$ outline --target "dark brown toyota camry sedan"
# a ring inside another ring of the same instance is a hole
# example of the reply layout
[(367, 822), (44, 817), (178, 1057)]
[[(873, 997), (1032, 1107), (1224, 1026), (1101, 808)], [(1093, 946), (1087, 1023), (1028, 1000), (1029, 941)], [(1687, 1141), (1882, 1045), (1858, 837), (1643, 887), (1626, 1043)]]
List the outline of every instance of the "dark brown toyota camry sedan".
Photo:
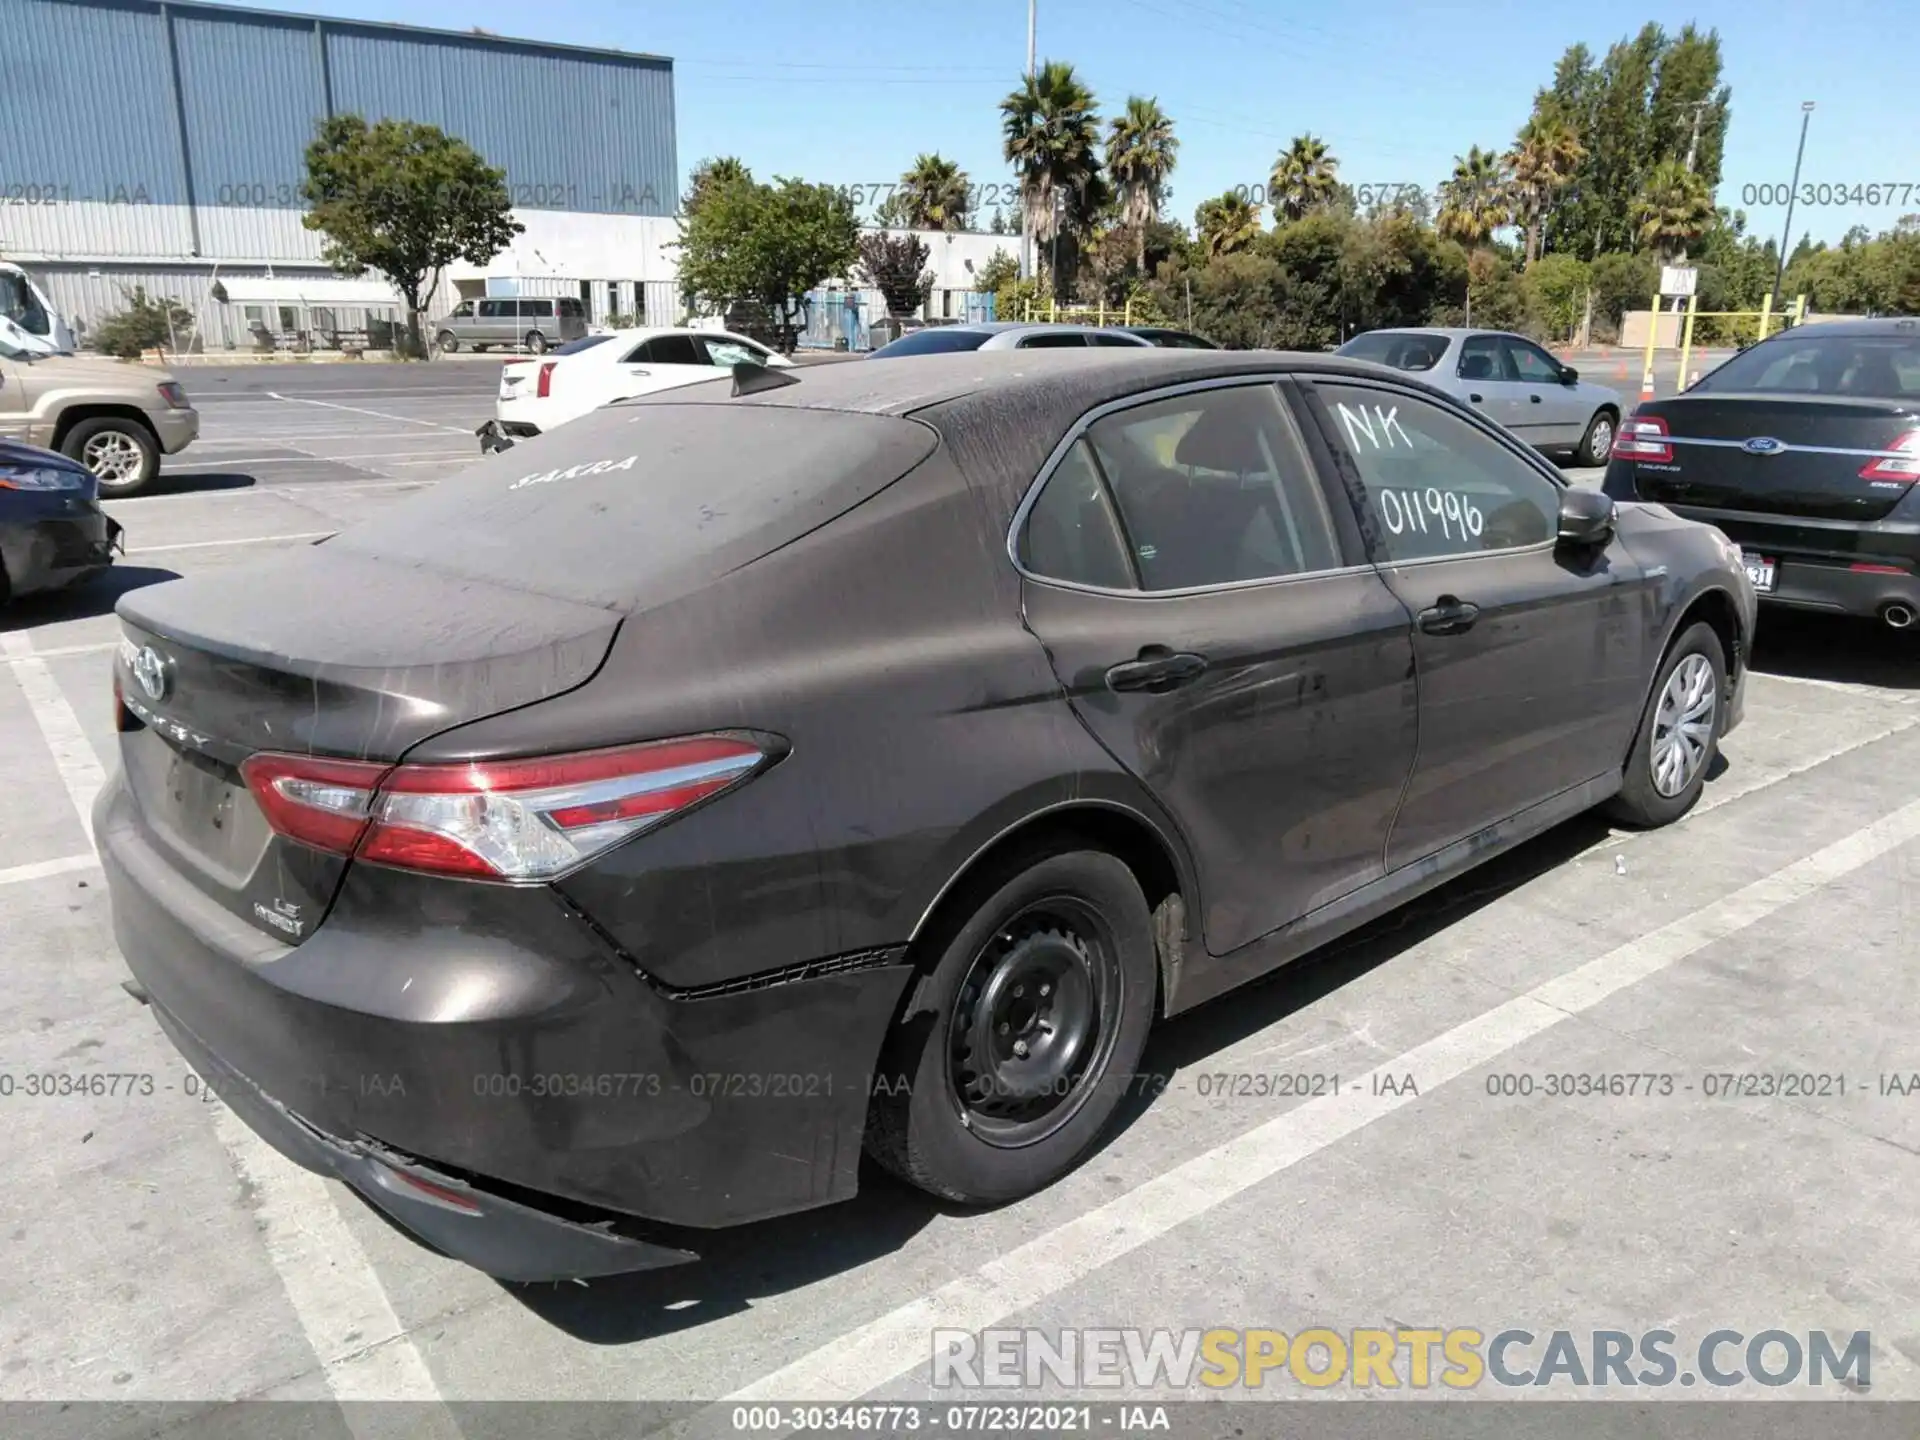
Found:
[(1713, 528), (1569, 486), (1523, 443), (1407, 375), (1332, 356), (1156, 350), (962, 354), (731, 377), (597, 411), (308, 548), (127, 595), (115, 681), (121, 763), (94, 816), (131, 990), (230, 1106), (293, 1160), (342, 1179), (426, 1242), (505, 1279), (591, 1276), (691, 1259), (702, 1231), (848, 1198), (863, 1154), (941, 1196), (994, 1204), (1044, 1187), (1088, 1153), (1128, 1084), (1151, 1024), (1255, 977), (1591, 805), (1659, 825), (1696, 801), (1720, 736), (1738, 720), (1756, 604), (1737, 550)]

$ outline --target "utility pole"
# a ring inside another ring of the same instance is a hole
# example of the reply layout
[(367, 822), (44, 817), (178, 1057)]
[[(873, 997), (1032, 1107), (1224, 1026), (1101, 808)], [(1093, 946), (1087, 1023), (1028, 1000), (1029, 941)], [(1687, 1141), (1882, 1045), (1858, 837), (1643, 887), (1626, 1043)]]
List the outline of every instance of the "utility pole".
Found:
[[(1022, 277), (1030, 280), (1034, 275), (1035, 262), (1031, 207), (1026, 203), (1025, 188), (1023, 176), (1022, 195)], [(1027, 55), (1027, 79), (1030, 88), (1035, 77), (1037, 65), (1037, 0), (1028, 0)]]
[(1709, 98), (1693, 102), (1693, 122), (1691, 136), (1684, 166), (1690, 174), (1694, 172), (1703, 111), (1713, 103)]
[(1780, 307), (1780, 290), (1790, 242), (1793, 212), (1811, 113), (1815, 107), (1815, 102), (1805, 100), (1801, 107), (1803, 120), (1790, 189), (1785, 228), (1777, 261), (1776, 274), (1771, 293), (1769, 308), (1777, 311)]

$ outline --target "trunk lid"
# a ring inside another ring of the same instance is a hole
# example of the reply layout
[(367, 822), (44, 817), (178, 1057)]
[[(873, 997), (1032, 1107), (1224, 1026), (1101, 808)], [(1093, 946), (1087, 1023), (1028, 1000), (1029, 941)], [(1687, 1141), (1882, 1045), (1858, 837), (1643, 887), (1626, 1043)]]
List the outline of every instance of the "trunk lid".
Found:
[(570, 690), (588, 679), (604, 659), (621, 619), (612, 611), (378, 563), (327, 543), (282, 557), (270, 572), (238, 567), (131, 593), (118, 604), (124, 632), (115, 672), (122, 699), (121, 765), (146, 837), (205, 894), (268, 933), (296, 944), (324, 917), (348, 862), (275, 835), (241, 776), (241, 762), (260, 750), (390, 761), (440, 730)]
[(125, 633), (114, 672), (124, 711), (120, 739), (125, 778), (147, 838), (205, 893), (264, 931), (296, 944), (325, 916), (348, 862), (275, 835), (241, 776), (241, 763), (260, 750), (395, 763), (423, 739), (567, 692), (591, 680), (629, 617), (681, 598), (817, 528), (898, 479), (934, 449), (932, 431), (900, 418), (765, 406), (649, 405), (604, 410), (475, 465), (335, 536), (252, 565), (204, 573), (126, 594), (116, 606)]
[(1640, 406), (1635, 415), (1664, 418), (1673, 444), (1670, 463), (1639, 462), (1635, 470), (1636, 490), (1643, 499), (1677, 505), (1843, 521), (1872, 522), (1887, 515), (1905, 494), (1912, 481), (1863, 477), (1860, 472), (1917, 425), (1915, 404), (1895, 399), (1698, 392)]

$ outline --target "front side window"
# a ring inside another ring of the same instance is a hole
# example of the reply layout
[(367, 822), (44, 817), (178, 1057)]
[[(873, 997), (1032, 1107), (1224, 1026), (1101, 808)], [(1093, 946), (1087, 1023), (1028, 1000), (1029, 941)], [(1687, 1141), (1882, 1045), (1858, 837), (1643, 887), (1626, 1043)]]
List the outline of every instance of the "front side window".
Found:
[(1366, 501), (1390, 562), (1477, 553), (1541, 544), (1557, 534), (1560, 488), (1468, 421), (1422, 399), (1395, 392), (1324, 382), (1315, 383), (1339, 438), (1352, 457), (1366, 492)]
[(1536, 384), (1560, 384), (1560, 368), (1557, 362), (1536, 347), (1523, 341), (1506, 339), (1503, 346), (1507, 362), (1507, 379)]
[(1171, 590), (1266, 579), (1337, 568), (1341, 562), (1324, 498), (1285, 407), (1272, 385), (1259, 384), (1205, 390), (1141, 405), (1105, 417), (1089, 427), (1089, 442), (1115, 499), (1145, 590)]

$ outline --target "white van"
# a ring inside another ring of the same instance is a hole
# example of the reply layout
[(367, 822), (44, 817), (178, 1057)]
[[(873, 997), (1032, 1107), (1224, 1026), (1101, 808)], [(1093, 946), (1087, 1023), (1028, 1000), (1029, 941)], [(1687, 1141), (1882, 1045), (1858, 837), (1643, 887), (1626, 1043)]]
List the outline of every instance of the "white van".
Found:
[(67, 320), (56, 311), (26, 271), (16, 264), (0, 260), (0, 320), (6, 321), (9, 341), (16, 347), (51, 353), (72, 353), (76, 347), (75, 336)]

